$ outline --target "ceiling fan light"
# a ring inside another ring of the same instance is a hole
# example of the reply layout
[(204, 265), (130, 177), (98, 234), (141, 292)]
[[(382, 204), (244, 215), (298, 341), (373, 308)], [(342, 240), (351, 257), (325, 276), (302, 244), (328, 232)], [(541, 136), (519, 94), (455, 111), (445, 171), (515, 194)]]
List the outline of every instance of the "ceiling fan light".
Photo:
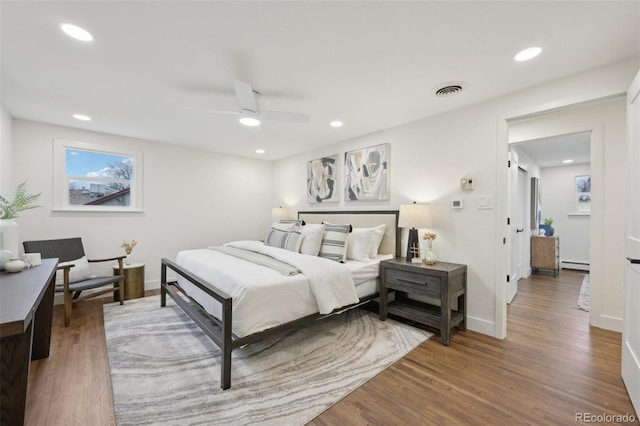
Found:
[(258, 116), (255, 112), (247, 110), (243, 110), (240, 114), (239, 121), (242, 124), (246, 126), (252, 127), (259, 126), (261, 123)]

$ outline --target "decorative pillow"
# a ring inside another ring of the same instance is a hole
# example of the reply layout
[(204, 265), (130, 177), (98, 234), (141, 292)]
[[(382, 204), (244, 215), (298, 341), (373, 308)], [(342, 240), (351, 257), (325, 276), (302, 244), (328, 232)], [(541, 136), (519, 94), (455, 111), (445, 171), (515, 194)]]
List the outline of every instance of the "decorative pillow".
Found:
[(300, 226), (294, 223), (280, 223), (274, 222), (265, 240), (266, 245), (272, 246), (292, 251), (299, 252), (302, 240), (300, 237)]
[[(91, 272), (89, 268), (89, 263), (87, 258), (88, 257), (84, 256), (80, 258), (72, 261), (65, 262), (61, 262), (57, 265), (59, 266), (76, 265), (69, 270), (69, 282), (72, 283), (88, 279), (91, 277)], [(56, 275), (56, 285), (60, 286), (64, 285), (64, 274), (61, 269)]]
[(300, 226), (304, 226), (305, 225), (305, 221), (301, 219), (282, 219), (281, 218), (280, 223), (294, 223)]
[(374, 235), (373, 229), (363, 228), (353, 228), (353, 231), (348, 236), (347, 253), (346, 257), (349, 259), (364, 262), (370, 262), (370, 255), (371, 247), (373, 243)]
[(303, 226), (301, 237), (302, 241), (300, 249), (300, 253), (314, 256), (318, 256), (322, 244), (324, 229), (324, 225), (320, 224), (310, 224)]
[(378, 251), (385, 232), (385, 225), (384, 224), (368, 229), (371, 229), (373, 233), (373, 239), (369, 254), (369, 258), (374, 258), (378, 255)]
[(324, 225), (324, 230), (322, 244), (318, 256), (340, 262), (344, 262), (346, 257), (348, 235), (352, 229), (351, 225), (338, 225), (325, 222)]

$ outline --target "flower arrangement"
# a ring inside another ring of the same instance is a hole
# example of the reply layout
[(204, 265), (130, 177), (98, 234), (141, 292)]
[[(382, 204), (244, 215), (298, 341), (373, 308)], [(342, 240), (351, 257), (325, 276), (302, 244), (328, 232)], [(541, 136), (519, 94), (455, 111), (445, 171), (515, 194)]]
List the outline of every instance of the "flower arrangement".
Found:
[(553, 223), (553, 219), (551, 218), (544, 218), (543, 222), (546, 226), (547, 225), (551, 226)]
[(0, 196), (0, 219), (10, 219), (17, 218), (19, 212), (26, 210), (35, 208), (40, 206), (32, 204), (40, 197), (41, 193), (35, 194), (30, 194), (26, 192), (26, 186), (27, 180), (18, 185), (18, 186), (14, 200), (10, 202), (4, 197)]
[(121, 245), (122, 248), (124, 248), (126, 254), (129, 255), (132, 253), (134, 247), (138, 244), (136, 240), (135, 239), (130, 242), (132, 243), (127, 242), (123, 242)]
[(437, 234), (432, 232), (426, 232), (423, 237), (424, 240), (427, 240), (427, 243), (430, 250), (432, 247), (433, 240), (435, 240), (437, 236)]

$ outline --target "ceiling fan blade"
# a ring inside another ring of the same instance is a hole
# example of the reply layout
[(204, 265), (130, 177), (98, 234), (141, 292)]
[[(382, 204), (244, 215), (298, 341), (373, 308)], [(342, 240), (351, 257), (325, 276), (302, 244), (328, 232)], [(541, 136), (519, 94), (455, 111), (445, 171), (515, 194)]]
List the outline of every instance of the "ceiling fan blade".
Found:
[(234, 87), (237, 100), (239, 105), (242, 110), (248, 110), (253, 112), (257, 112), (257, 109), (254, 91), (248, 83), (238, 80), (234, 80)]
[(300, 123), (308, 123), (310, 120), (310, 116), (306, 114), (288, 112), (274, 111), (261, 111), (260, 114), (261, 117), (268, 120), (281, 121), (293, 122)]
[(239, 111), (228, 110), (206, 109), (195, 107), (185, 106), (184, 109), (189, 110), (208, 113), (222, 114), (229, 115), (238, 115)]

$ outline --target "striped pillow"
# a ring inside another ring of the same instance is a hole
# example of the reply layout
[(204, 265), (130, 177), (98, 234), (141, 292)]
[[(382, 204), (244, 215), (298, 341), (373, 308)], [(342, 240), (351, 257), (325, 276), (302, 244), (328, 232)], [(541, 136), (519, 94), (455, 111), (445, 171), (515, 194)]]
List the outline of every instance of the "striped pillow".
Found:
[(293, 223), (298, 225), (301, 226), (305, 225), (306, 224), (304, 220), (300, 219), (282, 219), (281, 218), (280, 223), (287, 224)]
[(318, 256), (343, 263), (345, 261), (347, 249), (347, 243), (348, 235), (352, 228), (351, 225), (337, 225), (324, 222), (324, 230), (322, 243)]
[(293, 224), (285, 224), (273, 223), (271, 228), (265, 240), (266, 245), (272, 246), (295, 252), (299, 252), (302, 241), (300, 229), (300, 226)]

